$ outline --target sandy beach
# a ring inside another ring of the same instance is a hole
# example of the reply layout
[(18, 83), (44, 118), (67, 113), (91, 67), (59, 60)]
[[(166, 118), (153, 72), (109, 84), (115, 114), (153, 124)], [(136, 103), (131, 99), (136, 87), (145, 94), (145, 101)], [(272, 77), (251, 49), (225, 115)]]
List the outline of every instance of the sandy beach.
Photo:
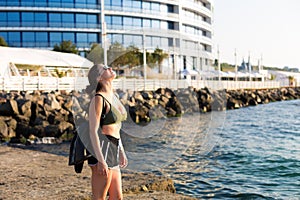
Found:
[[(86, 163), (81, 174), (76, 174), (72, 166), (68, 166), (68, 157), (63, 155), (64, 151), (60, 152), (61, 146), (52, 144), (51, 148), (45, 146), (17, 147), (13, 147), (5, 145), (0, 145), (0, 169), (1, 173), (0, 184), (0, 200), (11, 200), (28, 199), (32, 200), (36, 199), (71, 200), (91, 200), (90, 177), (91, 172)], [(160, 199), (165, 200), (172, 199), (194, 199), (171, 192), (174, 188), (173, 181), (164, 177), (156, 176), (152, 174), (138, 173), (130, 172), (125, 170), (122, 174), (123, 178), (124, 200), (134, 199), (141, 200)], [(65, 148), (68, 144), (63, 144)]]

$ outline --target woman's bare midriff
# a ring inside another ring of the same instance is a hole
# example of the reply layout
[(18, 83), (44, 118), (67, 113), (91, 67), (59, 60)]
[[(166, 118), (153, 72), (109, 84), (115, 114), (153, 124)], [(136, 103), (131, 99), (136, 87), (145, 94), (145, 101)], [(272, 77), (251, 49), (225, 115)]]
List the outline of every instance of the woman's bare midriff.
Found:
[(110, 124), (108, 125), (103, 125), (102, 128), (102, 132), (103, 134), (112, 136), (119, 139), (120, 137), (120, 129), (118, 125), (116, 124)]

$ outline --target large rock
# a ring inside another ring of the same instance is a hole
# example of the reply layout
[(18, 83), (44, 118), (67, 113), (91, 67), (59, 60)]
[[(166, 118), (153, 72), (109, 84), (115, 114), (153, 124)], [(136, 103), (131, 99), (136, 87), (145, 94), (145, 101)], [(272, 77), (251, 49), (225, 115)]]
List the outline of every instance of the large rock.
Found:
[(0, 115), (3, 116), (14, 116), (19, 114), (18, 107), (18, 105), (16, 101), (12, 99), (9, 99), (11, 100), (5, 102), (5, 103), (0, 105)]
[(3, 119), (4, 118), (0, 118), (0, 139), (3, 138), (7, 138), (9, 137), (9, 133), (8, 129), (9, 130), (7, 125)]

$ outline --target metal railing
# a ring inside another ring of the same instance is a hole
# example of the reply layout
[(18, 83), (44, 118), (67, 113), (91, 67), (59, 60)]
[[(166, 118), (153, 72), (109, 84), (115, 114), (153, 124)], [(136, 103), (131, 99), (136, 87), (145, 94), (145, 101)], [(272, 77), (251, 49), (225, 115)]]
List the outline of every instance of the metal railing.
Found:
[[(256, 89), (277, 88), (281, 87), (280, 83), (276, 81), (263, 81), (265, 82), (257, 81), (228, 81), (206, 80), (167, 80), (149, 79), (145, 81), (142, 79), (115, 79), (112, 86), (116, 89), (120, 89), (124, 91), (128, 90), (135, 91), (140, 91), (144, 90), (149, 91), (153, 91), (159, 88), (169, 88), (174, 90), (184, 88), (193, 87), (198, 89), (206, 87), (210, 89), (217, 90), (226, 89), (230, 90), (241, 89)], [(45, 91), (64, 90), (68, 91), (75, 90), (84, 90), (89, 83), (87, 77), (65, 77), (61, 78), (51, 77), (9, 77), (11, 78), (2, 77), (0, 80), (0, 90), (5, 91), (30, 91), (41, 90)]]

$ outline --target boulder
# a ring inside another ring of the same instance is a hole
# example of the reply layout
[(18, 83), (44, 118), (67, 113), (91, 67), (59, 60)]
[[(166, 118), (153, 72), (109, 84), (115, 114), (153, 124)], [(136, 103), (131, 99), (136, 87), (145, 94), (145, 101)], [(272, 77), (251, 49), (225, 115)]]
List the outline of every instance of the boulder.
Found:
[(0, 115), (3, 116), (14, 116), (19, 114), (18, 105), (16, 101), (12, 99), (9, 100), (5, 102), (6, 103), (0, 105)]

